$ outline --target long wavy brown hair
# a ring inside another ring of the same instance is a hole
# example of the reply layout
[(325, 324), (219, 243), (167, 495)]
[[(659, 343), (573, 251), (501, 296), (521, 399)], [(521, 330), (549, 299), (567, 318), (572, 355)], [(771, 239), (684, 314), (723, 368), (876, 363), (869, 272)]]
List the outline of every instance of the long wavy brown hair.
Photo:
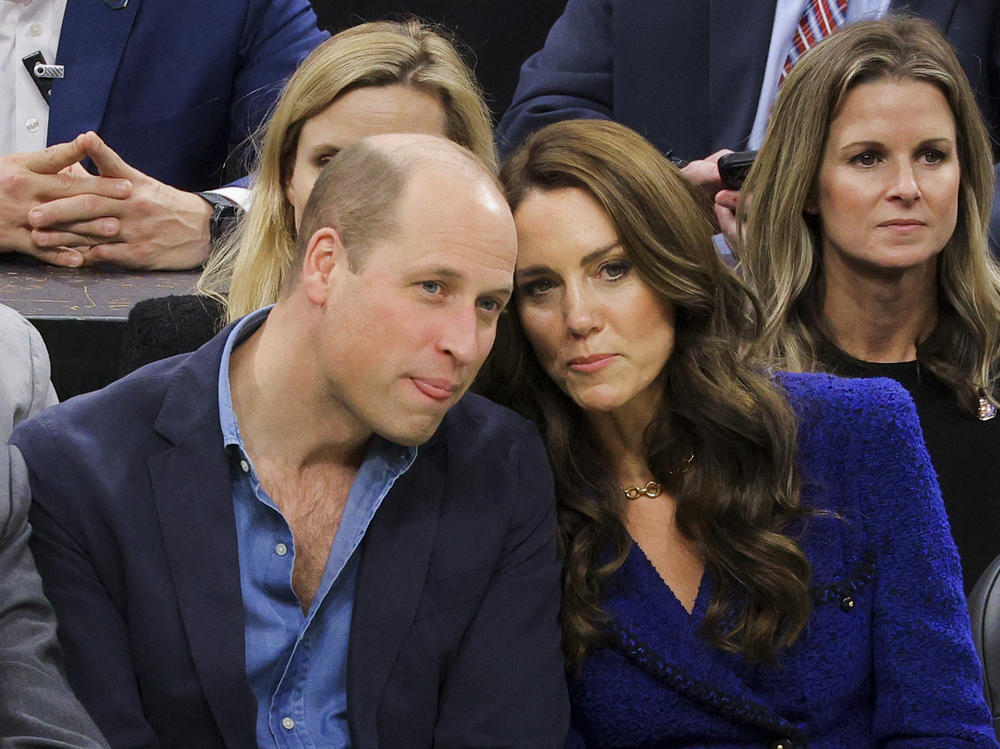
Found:
[[(664, 369), (662, 406), (650, 416), (644, 439), (647, 464), (656, 480), (677, 500), (677, 528), (691, 541), (718, 585), (704, 622), (703, 635), (713, 646), (766, 662), (797, 638), (810, 613), (810, 564), (795, 540), (785, 533), (790, 522), (806, 512), (800, 508), (794, 413), (770, 377), (741, 354), (760, 332), (757, 302), (740, 279), (720, 260), (712, 243), (712, 225), (683, 176), (641, 136), (614, 122), (580, 120), (555, 123), (533, 134), (507, 161), (500, 174), (516, 217), (518, 206), (534, 192), (571, 187), (585, 190), (608, 212), (627, 255), (644, 281), (676, 311), (675, 348)], [(570, 668), (578, 667), (587, 650), (601, 639), (608, 618), (601, 605), (602, 588), (625, 560), (633, 543), (624, 525), (624, 501), (613, 470), (580, 410), (542, 370), (515, 314), (503, 315), (494, 350), (478, 383), (478, 390), (531, 418), (543, 433), (555, 475), (560, 543), (564, 558), (562, 615), (565, 651)], [(685, 471), (673, 471), (693, 452), (696, 457)]]
[(951, 387), (961, 408), (975, 413), (981, 392), (997, 403), (996, 383), (1000, 377), (1000, 268), (989, 252), (987, 237), (994, 183), (993, 155), (986, 127), (968, 81), (950, 44), (929, 21), (891, 14), (880, 20), (857, 23), (837, 31), (811, 49), (790, 72), (777, 98), (760, 152), (743, 188), (755, 197), (740, 214), (746, 221), (746, 234), (739, 252), (743, 273), (763, 301), (765, 328), (761, 346), (777, 365), (790, 370), (825, 371), (834, 344), (823, 308), (822, 242), (819, 221), (804, 209), (815, 186), (830, 127), (851, 89), (863, 83), (884, 80), (916, 80), (934, 85), (945, 95), (955, 119), (960, 177), (957, 227), (938, 258), (937, 283), (938, 321), (930, 336), (917, 344), (917, 364)]

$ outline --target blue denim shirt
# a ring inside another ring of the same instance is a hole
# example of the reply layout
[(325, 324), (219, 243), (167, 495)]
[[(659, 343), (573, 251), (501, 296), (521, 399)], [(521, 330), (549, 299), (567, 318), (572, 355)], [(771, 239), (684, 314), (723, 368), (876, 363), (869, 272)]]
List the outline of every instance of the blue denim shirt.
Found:
[(258, 706), (256, 733), (260, 747), (349, 747), (351, 743), (347, 721), (347, 653), (359, 559), (358, 548), (370, 522), (395, 480), (409, 468), (416, 456), (416, 447), (403, 447), (373, 436), (349, 494), (319, 588), (305, 616), (291, 585), (295, 546), (286, 520), (261, 485), (242, 441), (230, 394), (229, 365), (231, 351), (260, 326), (269, 311), (269, 307), (248, 315), (231, 331), (222, 356), (219, 375), (219, 409), (224, 442), (232, 457), (232, 485), (245, 620), (246, 672)]

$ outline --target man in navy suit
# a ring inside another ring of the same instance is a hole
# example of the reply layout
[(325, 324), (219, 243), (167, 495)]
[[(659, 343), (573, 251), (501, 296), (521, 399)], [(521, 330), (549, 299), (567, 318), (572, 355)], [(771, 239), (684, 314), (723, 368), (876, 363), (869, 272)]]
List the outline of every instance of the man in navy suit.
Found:
[(439, 138), (388, 134), (362, 141), (335, 156), (320, 175), (301, 220), (296, 268), (275, 305), (237, 321), (198, 351), (147, 366), (113, 385), (51, 409), (17, 430), (12, 440), (28, 466), (32, 496), (33, 551), (57, 616), (71, 684), (113, 746), (558, 747), (564, 743), (568, 717), (558, 621), (559, 577), (552, 478), (535, 428), (510, 412), (465, 392), (492, 346), (498, 316), (511, 295), (516, 242), (513, 220), (491, 175), (465, 150)]
[[(649, 2), (645, 0), (569, 0), (562, 16), (554, 23), (543, 49), (525, 61), (512, 103), (498, 126), (498, 142), (502, 151), (509, 151), (533, 131), (551, 122), (574, 118), (609, 118), (635, 129), (663, 151), (690, 163), (683, 169), (690, 180), (711, 195), (721, 188), (716, 162), (722, 149), (740, 150), (760, 147), (781, 69), (806, 0), (709, 0), (705, 2)], [(1000, 17), (995, 0), (847, 0), (847, 22), (895, 11), (921, 16), (937, 25), (951, 42), (978, 98), (1000, 159)], [(738, 196), (727, 190), (716, 213), (726, 222)], [(1000, 241), (1000, 197), (991, 224)]]
[[(0, 10), (0, 38), (9, 40), (13, 48), (0, 58), (4, 109), (0, 123), (0, 180), (5, 198), (0, 205), (0, 251), (26, 253), (59, 265), (101, 262), (140, 268), (198, 266), (207, 254), (215, 206), (195, 192), (211, 190), (245, 174), (245, 141), (260, 125), (287, 75), (327, 34), (319, 30), (308, 0), (113, 0), (82, 2), (59, 0), (33, 0), (29, 3), (4, 3)], [(37, 80), (52, 91), (47, 101), (20, 58), (40, 52), (48, 63), (62, 65), (64, 78)], [(72, 179), (55, 173), (87, 158), (106, 180), (88, 176), (81, 166), (73, 169)], [(79, 134), (93, 130), (104, 139), (75, 140)], [(71, 143), (46, 156), (42, 147)]]

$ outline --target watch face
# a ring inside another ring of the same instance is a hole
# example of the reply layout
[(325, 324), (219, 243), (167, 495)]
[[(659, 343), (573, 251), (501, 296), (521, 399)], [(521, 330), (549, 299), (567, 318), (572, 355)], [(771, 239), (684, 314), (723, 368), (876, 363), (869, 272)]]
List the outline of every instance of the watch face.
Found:
[(197, 193), (214, 207), (209, 224), (211, 244), (213, 248), (218, 246), (223, 238), (242, 212), (239, 206), (220, 195), (206, 192)]

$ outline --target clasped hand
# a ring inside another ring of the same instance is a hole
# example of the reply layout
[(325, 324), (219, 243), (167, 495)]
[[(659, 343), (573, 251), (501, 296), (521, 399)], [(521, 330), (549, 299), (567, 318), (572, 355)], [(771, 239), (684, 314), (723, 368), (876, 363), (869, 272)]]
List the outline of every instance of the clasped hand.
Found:
[[(93, 132), (83, 133), (71, 142), (54, 145), (38, 152), (0, 156), (0, 252), (21, 252), (55, 265), (75, 267), (82, 265), (107, 264), (136, 269), (185, 269), (199, 266), (207, 255), (210, 240), (209, 221), (213, 208), (198, 195), (171, 188), (129, 165)], [(89, 156), (100, 173), (92, 176), (79, 163)]]

